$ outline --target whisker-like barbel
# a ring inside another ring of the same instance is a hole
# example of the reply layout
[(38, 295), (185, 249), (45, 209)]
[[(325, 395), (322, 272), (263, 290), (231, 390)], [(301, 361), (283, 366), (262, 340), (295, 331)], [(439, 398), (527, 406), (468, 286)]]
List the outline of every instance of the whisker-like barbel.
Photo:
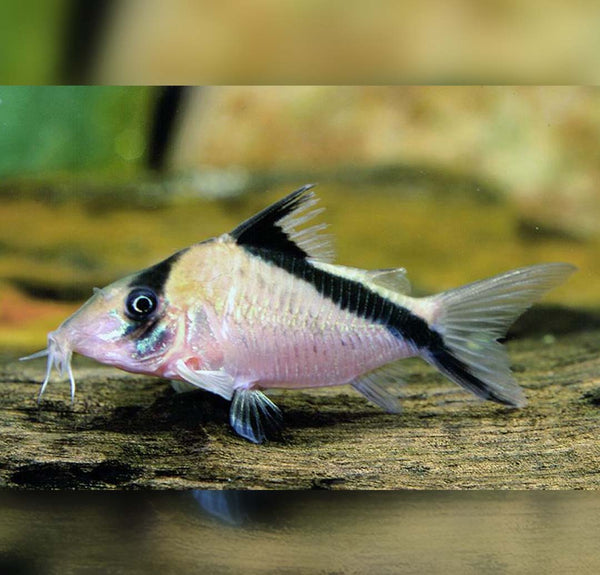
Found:
[(20, 361), (25, 361), (47, 356), (48, 357), (45, 377), (41, 385), (37, 400), (38, 404), (40, 402), (50, 379), (52, 368), (56, 367), (59, 376), (62, 377), (67, 373), (70, 381), (71, 403), (74, 404), (75, 386), (75, 382), (71, 367), (72, 351), (69, 347), (64, 344), (60, 345), (56, 336), (59, 330), (48, 335), (48, 347), (45, 349), (24, 357), (19, 358)]
[(19, 358), (19, 361), (25, 361), (47, 356), (49, 352), (47, 348), (42, 350), (41, 350), (30, 355)]

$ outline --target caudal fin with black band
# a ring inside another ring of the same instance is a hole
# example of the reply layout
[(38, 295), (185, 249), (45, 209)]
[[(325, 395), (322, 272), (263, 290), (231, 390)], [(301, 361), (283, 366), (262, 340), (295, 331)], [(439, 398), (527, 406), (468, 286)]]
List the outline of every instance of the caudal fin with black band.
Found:
[(510, 370), (510, 361), (505, 349), (497, 340), (505, 335), (511, 324), (527, 309), (548, 291), (564, 282), (576, 268), (572, 265), (564, 263), (550, 263), (518, 269), (439, 294), (430, 298), (436, 304), (437, 312), (430, 327), (441, 336), (442, 341), (423, 353), (424, 358), (450, 379), (482, 398), (517, 407), (525, 405), (526, 401), (523, 392), (514, 379)]

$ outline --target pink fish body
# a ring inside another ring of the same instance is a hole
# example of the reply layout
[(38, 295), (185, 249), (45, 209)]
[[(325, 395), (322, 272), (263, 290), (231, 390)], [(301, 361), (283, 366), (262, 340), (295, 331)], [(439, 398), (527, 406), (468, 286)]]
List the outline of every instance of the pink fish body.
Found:
[(308, 211), (317, 201), (309, 186), (304, 186), (243, 223), (231, 232), (184, 249), (154, 266), (97, 290), (87, 303), (48, 336), (48, 349), (23, 359), (48, 355), (48, 366), (40, 397), (55, 365), (61, 375), (68, 372), (74, 394), (74, 381), (70, 364), (72, 351), (128, 371), (171, 378), (178, 392), (200, 387), (232, 401), (229, 421), (236, 432), (253, 442), (260, 443), (281, 427), (281, 412), (261, 390), (272, 388), (300, 388), (349, 384), (387, 411), (400, 412), (400, 402), (394, 388), (401, 384), (400, 359), (419, 355), (451, 379), (481, 397), (516, 407), (525, 404), (523, 393), (511, 375), (508, 357), (498, 340), (519, 315), (547, 291), (564, 281), (575, 269), (571, 264), (549, 263), (520, 269), (433, 296), (415, 299), (408, 295), (410, 288), (404, 269), (364, 270), (331, 264), (328, 239), (320, 234), (324, 224), (298, 229), (321, 210)]

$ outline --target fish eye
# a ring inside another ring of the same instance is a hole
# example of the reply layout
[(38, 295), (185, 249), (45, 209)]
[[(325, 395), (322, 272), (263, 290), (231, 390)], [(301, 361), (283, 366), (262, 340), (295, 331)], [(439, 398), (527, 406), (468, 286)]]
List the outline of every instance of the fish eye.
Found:
[(146, 288), (136, 288), (129, 293), (126, 302), (126, 315), (132, 319), (138, 321), (145, 319), (154, 312), (157, 306), (157, 297), (153, 290)]

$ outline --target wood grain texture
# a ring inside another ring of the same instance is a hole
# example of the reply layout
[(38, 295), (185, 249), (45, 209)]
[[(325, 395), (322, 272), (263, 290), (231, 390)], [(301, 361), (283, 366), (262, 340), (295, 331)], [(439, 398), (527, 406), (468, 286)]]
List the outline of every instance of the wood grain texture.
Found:
[(528, 395), (528, 406), (517, 410), (478, 401), (416, 359), (407, 361), (407, 384), (404, 388), (403, 414), (385, 414), (348, 388), (279, 392), (271, 396), (282, 409), (286, 424), (282, 441), (255, 446), (236, 436), (227, 424), (228, 402), (206, 392), (176, 395), (164, 380), (128, 374), (83, 360), (73, 362), (78, 391), (71, 407), (67, 382), (52, 382), (39, 406), (35, 401), (43, 371), (43, 364), (21, 363), (11, 356), (2, 356), (0, 382), (0, 487), (42, 489), (183, 489), (188, 488), (293, 489), (596, 489), (600, 487), (600, 332), (596, 316), (542, 307), (524, 317), (512, 332), (516, 337), (507, 343), (516, 376)]

